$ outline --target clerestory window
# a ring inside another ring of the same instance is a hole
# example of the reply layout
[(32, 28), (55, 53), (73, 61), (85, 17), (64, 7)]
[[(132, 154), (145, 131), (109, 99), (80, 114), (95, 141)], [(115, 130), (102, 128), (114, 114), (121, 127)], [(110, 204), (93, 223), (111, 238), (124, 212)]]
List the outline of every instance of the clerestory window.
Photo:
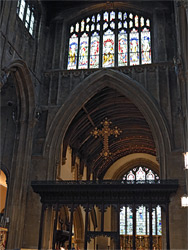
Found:
[(125, 66), (129, 66), (143, 64), (149, 64), (152, 62), (151, 51), (151, 22), (149, 18), (126, 11), (104, 11), (84, 18), (70, 26), (68, 60), (67, 69), (81, 69), (105, 67)]
[(34, 35), (34, 31), (36, 19), (35, 16), (35, 11), (34, 7), (31, 3), (31, 2), (24, 0), (18, 0), (17, 7), (17, 14), (19, 17), (23, 22), (26, 28), (33, 37)]

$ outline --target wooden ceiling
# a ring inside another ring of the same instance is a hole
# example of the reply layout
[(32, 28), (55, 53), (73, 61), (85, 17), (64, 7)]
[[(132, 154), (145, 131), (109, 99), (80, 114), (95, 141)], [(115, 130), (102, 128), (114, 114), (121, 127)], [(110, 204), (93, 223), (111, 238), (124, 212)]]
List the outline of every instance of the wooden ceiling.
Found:
[[(76, 156), (77, 156), (81, 159), (82, 165), (86, 164), (90, 173), (93, 172), (95, 177), (102, 178), (109, 167), (116, 161), (122, 157), (134, 153), (147, 153), (152, 155), (156, 155), (156, 150), (155, 145), (150, 128), (142, 114), (136, 106), (126, 97), (117, 92), (116, 90), (106, 87), (90, 99), (80, 110), (73, 120), (68, 129), (64, 139), (63, 156), (66, 157), (66, 151), (68, 144), (73, 149), (73, 162)], [(117, 138), (112, 135), (109, 138), (109, 148), (111, 155), (109, 158), (105, 159), (100, 154), (103, 148), (103, 138), (101, 137), (95, 138), (91, 133), (96, 126), (100, 130), (102, 126), (101, 122), (107, 117), (112, 123), (109, 128), (118, 127), (122, 132)]]

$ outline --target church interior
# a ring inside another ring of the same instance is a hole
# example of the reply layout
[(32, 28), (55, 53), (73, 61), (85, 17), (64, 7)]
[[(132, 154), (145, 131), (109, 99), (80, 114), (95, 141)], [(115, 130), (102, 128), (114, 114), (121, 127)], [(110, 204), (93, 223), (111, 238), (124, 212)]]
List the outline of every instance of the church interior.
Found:
[(8, 0), (0, 2), (0, 32), (1, 36), (0, 51), (1, 68), (0, 79), (0, 113), (1, 117), (0, 150), (0, 250), (9, 249), (32, 250), (30, 249), (77, 250), (179, 250), (188, 249), (188, 0), (136, 0), (86, 1)]

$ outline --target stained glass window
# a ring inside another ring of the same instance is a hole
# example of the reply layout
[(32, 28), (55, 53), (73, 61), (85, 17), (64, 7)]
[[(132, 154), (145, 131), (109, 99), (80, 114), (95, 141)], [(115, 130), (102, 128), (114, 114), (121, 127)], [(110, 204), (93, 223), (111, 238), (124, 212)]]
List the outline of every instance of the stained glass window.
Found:
[(118, 36), (118, 64), (119, 66), (123, 66), (127, 65), (128, 60), (127, 49), (127, 35), (126, 31), (122, 30), (121, 30)]
[(19, 17), (23, 22), (26, 28), (33, 37), (34, 35), (35, 18), (34, 12), (35, 12), (34, 8), (30, 2), (28, 1), (22, 0), (18, 0), (17, 7), (17, 14)]
[(85, 32), (80, 39), (79, 54), (79, 69), (83, 69), (88, 68), (88, 36)]
[[(132, 181), (143, 181), (158, 180), (159, 176), (149, 168), (142, 166), (138, 166), (130, 170), (123, 176), (123, 180)], [(141, 205), (136, 208), (136, 235), (149, 235), (150, 222), (149, 219), (149, 208), (143, 205)], [(131, 206), (125, 206), (121, 209), (120, 216), (120, 234), (123, 235), (133, 235), (133, 215)], [(162, 235), (161, 214), (161, 208), (158, 204), (156, 207), (152, 208), (152, 235)]]
[(108, 30), (104, 33), (103, 40), (103, 67), (110, 67), (114, 66), (114, 34), (110, 29)]
[[(142, 64), (149, 64), (152, 62), (151, 47), (151, 21), (146, 17), (127, 11), (112, 10), (108, 11), (103, 11), (83, 18), (75, 23), (70, 25), (69, 29), (70, 33), (69, 40), (69, 45), (74, 33), (77, 37), (78, 48), (75, 57), (78, 61), (75, 65), (70, 67), (70, 55), (68, 55), (68, 60), (67, 69), (79, 69), (121, 66), (132, 66)], [(85, 39), (85, 44), (87, 43), (87, 52), (84, 57), (84, 61), (88, 64), (81, 62), (81, 53), (83, 42), (83, 33), (87, 34), (87, 42)], [(96, 40), (96, 32), (97, 34), (98, 47), (93, 47), (91, 48)], [(32, 13), (30, 16), (30, 20), (32, 20)], [(96, 48), (98, 54), (94, 53)], [(20, 2), (26, 0), (20, 0)]]
[(70, 39), (69, 44), (69, 50), (68, 65), (68, 69), (76, 69), (77, 64), (77, 60), (78, 44), (78, 37), (74, 34), (73, 34)]
[(99, 48), (100, 38), (97, 32), (95, 32), (91, 37), (90, 53), (90, 68), (98, 68), (99, 66)]

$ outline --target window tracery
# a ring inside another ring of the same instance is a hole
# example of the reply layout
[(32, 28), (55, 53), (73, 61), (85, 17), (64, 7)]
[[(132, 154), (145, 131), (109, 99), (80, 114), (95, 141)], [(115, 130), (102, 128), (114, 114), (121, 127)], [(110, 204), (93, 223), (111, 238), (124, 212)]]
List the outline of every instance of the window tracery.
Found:
[(35, 10), (33, 5), (27, 1), (25, 0), (18, 0), (17, 7), (17, 14), (19, 17), (23, 22), (26, 28), (33, 37), (34, 35), (34, 29), (36, 20), (35, 15)]
[(151, 23), (150, 19), (143, 17), (143, 16), (128, 12), (115, 10), (117, 11), (105, 11), (83, 18), (78, 22), (70, 26), (69, 34), (69, 45), (67, 69), (80, 69), (93, 68), (135, 65), (144, 64), (150, 64), (152, 60), (151, 59)]
[[(148, 168), (143, 166), (138, 166), (130, 170), (123, 176), (123, 180), (132, 181), (150, 181), (159, 180), (159, 177), (155, 172)], [(141, 205), (136, 207), (136, 234), (139, 235), (149, 235), (149, 222), (149, 209), (147, 206)], [(133, 217), (132, 206), (124, 206), (121, 211), (120, 214), (120, 234), (123, 235), (133, 235)], [(152, 235), (162, 235), (161, 214), (161, 208), (159, 205), (153, 208), (152, 209)]]

